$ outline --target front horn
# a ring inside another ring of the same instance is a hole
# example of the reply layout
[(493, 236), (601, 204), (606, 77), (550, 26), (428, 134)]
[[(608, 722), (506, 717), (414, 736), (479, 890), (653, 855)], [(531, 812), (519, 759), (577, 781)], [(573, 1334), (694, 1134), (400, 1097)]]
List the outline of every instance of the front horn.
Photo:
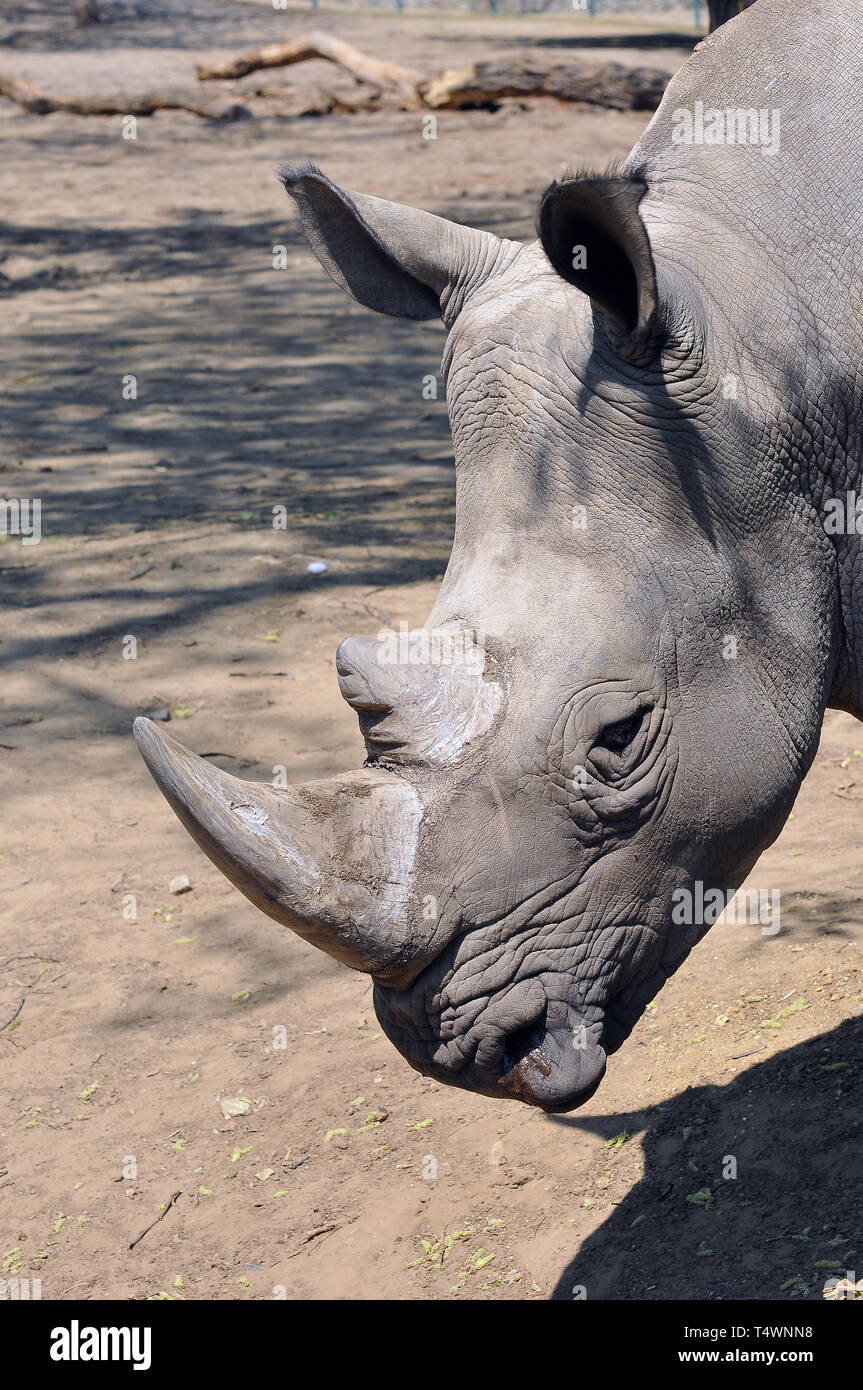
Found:
[(203, 852), (260, 909), (345, 965), (376, 975), (397, 973), (414, 950), (408, 915), (411, 876), (421, 814), (420, 802), (412, 787), (394, 773), (374, 767), (284, 790), (235, 778), (196, 756), (146, 718), (137, 718), (133, 728), (138, 747), (159, 788)]

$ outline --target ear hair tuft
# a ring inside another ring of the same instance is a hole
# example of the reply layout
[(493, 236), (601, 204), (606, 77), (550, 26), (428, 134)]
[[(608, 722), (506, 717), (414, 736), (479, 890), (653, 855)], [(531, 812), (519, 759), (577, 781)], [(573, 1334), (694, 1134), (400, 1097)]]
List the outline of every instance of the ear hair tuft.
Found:
[(326, 182), (330, 182), (320, 168), (310, 161), (305, 161), (300, 164), (292, 166), (286, 163), (278, 166), (275, 172), (277, 176), (289, 193), (307, 177), (315, 177)]

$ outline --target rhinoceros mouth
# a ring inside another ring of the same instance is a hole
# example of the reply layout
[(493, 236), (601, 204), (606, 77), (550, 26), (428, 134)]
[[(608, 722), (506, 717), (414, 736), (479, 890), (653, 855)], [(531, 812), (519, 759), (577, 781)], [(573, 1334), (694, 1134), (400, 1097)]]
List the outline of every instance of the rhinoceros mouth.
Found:
[(530, 1054), (509, 1078), (502, 1078), (499, 1090), (509, 1097), (515, 1099), (551, 1114), (570, 1112), (579, 1108), (592, 1098), (605, 1076), (607, 1058), (604, 1049), (598, 1048), (585, 1058), (577, 1083), (563, 1087), (556, 1085), (554, 1071), (548, 1068), (546, 1055), (541, 1048)]
[(535, 978), (519, 981), (493, 998), (465, 1034), (443, 1038), (441, 1021), (406, 1014), (403, 1003), (393, 999), (388, 988), (376, 986), (375, 1007), (386, 1034), (414, 1069), (437, 1081), (498, 1099), (515, 1099), (550, 1112), (572, 1111), (591, 1097), (604, 1075), (606, 1062), (604, 1010), (596, 1004), (574, 1006), (561, 997), (561, 992)]
[(454, 1072), (445, 1066), (404, 1054), (414, 1069), (435, 1080), (496, 1099), (513, 1099), (552, 1113), (571, 1111), (586, 1103), (596, 1091), (605, 1073), (607, 1054), (600, 1042), (592, 1038), (585, 1047), (575, 1050), (570, 1036), (535, 1027), (511, 1034), (504, 1042), (502, 1050), (502, 1067), (499, 1074), (473, 1062)]
[[(476, 953), (466, 952), (464, 938), (431, 962), (406, 990), (376, 980), (375, 1008), (385, 1034), (414, 1069), (434, 1080), (498, 1099), (515, 1099), (553, 1113), (576, 1109), (592, 1097), (604, 1075), (608, 1056), (619, 1048), (669, 972), (661, 963), (664, 937), (657, 927), (631, 920), (586, 930), (576, 951), (567, 937), (555, 943), (549, 935), (532, 931), (518, 956), (514, 937), (496, 963), (484, 956), (478, 939)], [(477, 961), (483, 960), (486, 980), (495, 968), (501, 983), (484, 998), (473, 992), (484, 974)], [(560, 949), (559, 969), (548, 968), (550, 954)], [(547, 968), (535, 973), (530, 970), (541, 957)], [(502, 980), (507, 966), (513, 969), (513, 978)]]
[(499, 1079), (498, 1088), (504, 1095), (553, 1113), (572, 1110), (586, 1103), (596, 1091), (605, 1073), (606, 1053), (601, 1043), (591, 1038), (581, 1049), (574, 1046), (575, 1039), (570, 1036), (561, 1037), (552, 1030), (524, 1030), (508, 1039), (505, 1055), (506, 1063), (518, 1047), (523, 1049), (522, 1054)]

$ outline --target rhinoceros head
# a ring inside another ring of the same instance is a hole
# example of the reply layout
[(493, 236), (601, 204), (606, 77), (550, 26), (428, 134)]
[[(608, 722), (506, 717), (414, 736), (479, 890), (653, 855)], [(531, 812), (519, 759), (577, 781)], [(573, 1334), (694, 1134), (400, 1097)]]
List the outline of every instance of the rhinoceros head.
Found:
[[(372, 975), (380, 1024), (413, 1067), (444, 1082), (560, 1112), (589, 1098), (643, 1009), (716, 915), (685, 909), (687, 891), (734, 888), (779, 830), (813, 752), (826, 693), (824, 640), (815, 614), (828, 600), (785, 543), (797, 515), (757, 464), (739, 466), (762, 421), (723, 396), (703, 304), (682, 273), (660, 211), (651, 235), (641, 209), (646, 186), (638, 174), (568, 179), (548, 190), (540, 211), (540, 241), (525, 246), (378, 199), (345, 192), (309, 167), (282, 173), (318, 259), (342, 287), (372, 310), (418, 319), (441, 315), (449, 332), (444, 361), (457, 471), (455, 540), (439, 598), (422, 632), (348, 637), (336, 655), (341, 692), (358, 713), (369, 756), (362, 771), (288, 790), (239, 781), (197, 759), (145, 720), (137, 726), (140, 748), (162, 790), (205, 852), (255, 904), (337, 959)], [(781, 603), (774, 612), (772, 566), (781, 553)]]

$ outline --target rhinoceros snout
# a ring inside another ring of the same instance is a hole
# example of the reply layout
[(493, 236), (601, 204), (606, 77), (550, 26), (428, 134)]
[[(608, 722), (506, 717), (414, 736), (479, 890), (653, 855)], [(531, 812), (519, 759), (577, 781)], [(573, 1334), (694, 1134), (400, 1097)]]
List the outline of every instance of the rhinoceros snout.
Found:
[(490, 728), (502, 702), (502, 686), (486, 671), (484, 652), (458, 624), (441, 630), (385, 631), (374, 637), (350, 636), (341, 643), (335, 655), (340, 694), (356, 712), (369, 755), (372, 761), (384, 756), (393, 761), (443, 767), (457, 758), (466, 744), (483, 736)]

